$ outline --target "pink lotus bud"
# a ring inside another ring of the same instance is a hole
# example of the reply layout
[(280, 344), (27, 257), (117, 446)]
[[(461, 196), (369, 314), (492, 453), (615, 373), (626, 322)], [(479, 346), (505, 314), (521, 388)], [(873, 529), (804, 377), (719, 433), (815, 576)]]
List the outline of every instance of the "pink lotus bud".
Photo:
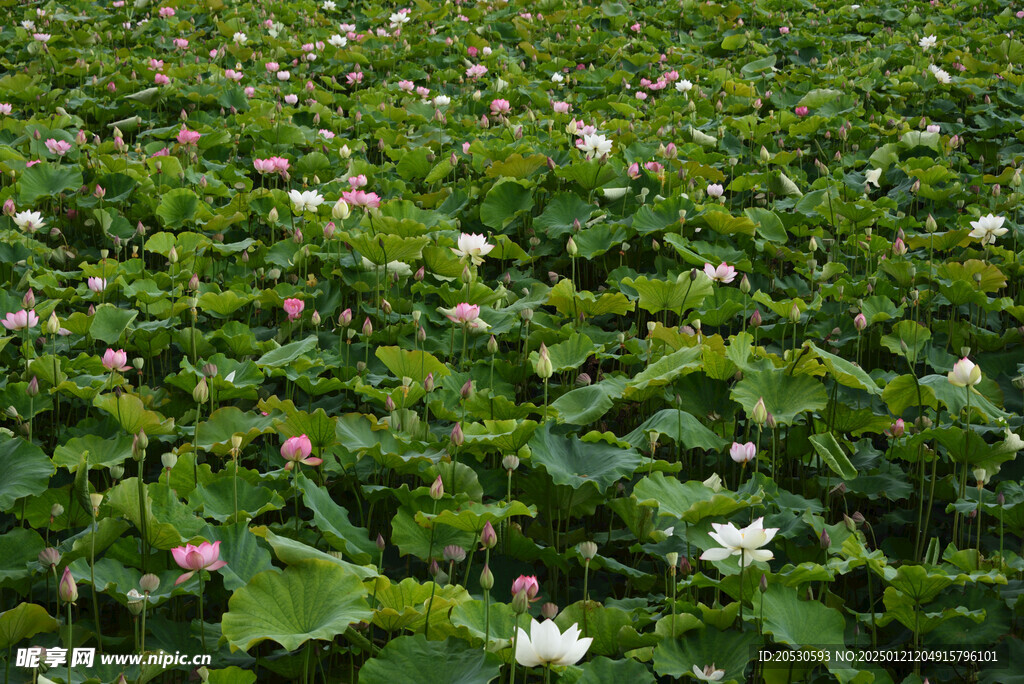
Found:
[(464, 434), (461, 427), (460, 423), (456, 423), (452, 429), (450, 435), (450, 439), (453, 444), (458, 447), (464, 445)]
[(493, 548), (497, 543), (497, 535), (490, 521), (488, 520), (483, 527), (480, 534), (480, 540), (481, 546), (485, 549)]
[(444, 495), (444, 487), (442, 479), (440, 475), (438, 475), (430, 488), (430, 497), (436, 501), (442, 499)]

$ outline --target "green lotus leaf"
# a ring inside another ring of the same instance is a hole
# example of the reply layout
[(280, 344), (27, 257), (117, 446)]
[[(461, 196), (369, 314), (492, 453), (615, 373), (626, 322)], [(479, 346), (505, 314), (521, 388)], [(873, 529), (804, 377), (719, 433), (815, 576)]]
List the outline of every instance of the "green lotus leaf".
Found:
[(46, 490), (50, 477), (56, 470), (53, 463), (40, 448), (22, 439), (0, 436), (0, 470), (4, 475), (0, 480), (0, 510), (9, 511), (16, 500), (22, 497), (39, 495)]
[(40, 633), (58, 631), (58, 622), (42, 606), (23, 602), (13, 608), (0, 613), (0, 649), (9, 649), (23, 640)]
[(763, 398), (765, 406), (774, 417), (777, 424), (789, 425), (794, 423), (798, 415), (804, 412), (821, 410), (827, 405), (827, 394), (823, 385), (816, 378), (806, 375), (790, 375), (785, 368), (747, 373), (733, 388), (730, 394), (731, 398), (742, 406), (747, 415), (751, 415), (758, 401)]
[(366, 592), (359, 577), (330, 562), (318, 560), (306, 560), (289, 566), (282, 572), (270, 570), (257, 574), (245, 585), (234, 592), (228, 602), (228, 611), (222, 615), (222, 631), (232, 650), (247, 650), (265, 640), (275, 641), (287, 650), (295, 650), (308, 640), (332, 640), (357, 622), (370, 619), (373, 615), (365, 599)]
[(366, 662), (360, 671), (360, 683), (365, 684), (392, 684), (398, 680), (406, 684), (487, 684), (499, 676), (500, 661), (497, 656), (452, 638), (441, 641), (428, 641), (423, 634), (402, 636), (392, 639), (377, 655)]
[(531, 467), (542, 466), (555, 483), (578, 489), (588, 483), (602, 491), (620, 479), (630, 477), (643, 461), (641, 455), (633, 450), (600, 443), (586, 444), (576, 437), (555, 435), (550, 423), (537, 430), (529, 444), (532, 450)]

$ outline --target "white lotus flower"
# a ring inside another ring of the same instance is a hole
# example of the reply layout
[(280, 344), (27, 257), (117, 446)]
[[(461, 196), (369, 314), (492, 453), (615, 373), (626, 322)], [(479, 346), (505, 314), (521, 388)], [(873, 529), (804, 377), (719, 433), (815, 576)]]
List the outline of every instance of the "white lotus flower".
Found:
[(929, 69), (939, 83), (944, 84), (949, 84), (951, 81), (951, 75), (946, 71), (933, 64), (929, 66)]
[(971, 221), (970, 224), (973, 229), (969, 234), (973, 238), (980, 239), (982, 245), (993, 244), (997, 238), (1007, 233), (1008, 229), (1002, 227), (1005, 220), (1004, 216), (996, 216), (991, 213), (985, 216), (980, 217), (978, 221)]
[(339, 48), (347, 46), (347, 38), (338, 34), (334, 34), (329, 38), (328, 43), (331, 45)]
[(610, 153), (612, 146), (612, 142), (602, 135), (598, 134), (584, 135), (583, 144), (580, 148), (584, 153), (587, 159), (592, 159), (595, 157), (600, 157)]
[(937, 39), (935, 35), (930, 35), (925, 37), (921, 38), (918, 44), (922, 49), (927, 50), (935, 46), (937, 42)]
[(300, 213), (307, 210), (315, 212), (319, 206), (324, 201), (324, 197), (315, 191), (305, 191), (291, 190), (288, 195), (292, 202), (294, 211)]
[(433, 100), (433, 104), (438, 107), (449, 105), (451, 101), (450, 97), (443, 95), (437, 95)]
[(981, 380), (981, 368), (965, 357), (955, 363), (952, 371), (947, 374), (948, 381), (953, 385), (959, 387), (963, 387), (977, 385)]
[(452, 248), (453, 253), (461, 259), (470, 258), (473, 264), (477, 266), (482, 264), (486, 255), (495, 247), (488, 243), (486, 236), (479, 234), (473, 234), (461, 233), (458, 240), (458, 248)]
[(675, 87), (677, 91), (683, 93), (687, 92), (693, 88), (693, 83), (686, 79), (682, 79), (676, 82)]
[(13, 217), (14, 223), (21, 229), (33, 232), (45, 226), (41, 213), (33, 211), (17, 212)]
[(564, 76), (559, 72), (554, 72), (550, 79), (554, 83), (560, 83), (564, 82)]
[(245, 45), (247, 41), (247, 35), (243, 32), (235, 32), (233, 35), (233, 42), (240, 45)]
[(772, 552), (761, 548), (770, 542), (780, 528), (763, 528), (763, 517), (758, 519), (746, 527), (738, 530), (732, 523), (725, 524), (711, 523), (715, 531), (709, 536), (723, 547), (709, 549), (700, 556), (701, 560), (720, 561), (734, 555), (741, 555), (741, 564), (746, 567), (752, 561), (767, 561), (773, 558)]
[(391, 26), (399, 26), (404, 24), (410, 20), (408, 14), (397, 12), (390, 15), (389, 19)]
[(594, 638), (579, 638), (580, 631), (575, 623), (563, 634), (551, 619), (539, 624), (535, 619), (531, 619), (531, 635), (517, 627), (515, 643), (515, 657), (517, 662), (525, 667), (560, 665), (573, 665), (585, 655)]
[(698, 680), (708, 682), (716, 682), (722, 680), (725, 674), (725, 671), (720, 669), (716, 669), (714, 663), (707, 665), (701, 671), (696, 664), (693, 666), (692, 671), (694, 675)]
[(879, 182), (882, 173), (882, 169), (871, 169), (865, 172), (866, 182), (871, 184), (875, 186), (876, 188), (880, 187)]
[(325, 0), (322, 4), (323, 9), (326, 11), (333, 11), (336, 7), (336, 3), (332, 0)]

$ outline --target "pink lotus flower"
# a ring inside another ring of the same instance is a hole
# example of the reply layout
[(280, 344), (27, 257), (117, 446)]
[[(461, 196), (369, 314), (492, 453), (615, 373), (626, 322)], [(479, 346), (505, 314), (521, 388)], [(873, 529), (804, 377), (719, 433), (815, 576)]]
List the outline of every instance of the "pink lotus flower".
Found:
[(884, 430), (884, 434), (889, 437), (898, 439), (905, 434), (905, 421), (901, 418), (895, 421), (890, 427)]
[(289, 462), (285, 465), (285, 470), (291, 470), (295, 463), (300, 463), (313, 466), (322, 464), (322, 459), (310, 456), (312, 449), (311, 442), (307, 435), (303, 434), (299, 436), (292, 437), (285, 441), (281, 448), (281, 456)]
[(291, 321), (297, 320), (301, 315), (304, 308), (304, 303), (301, 299), (295, 298), (284, 299), (283, 307), (288, 316), (288, 320)]
[(367, 193), (361, 190), (342, 191), (342, 197), (349, 205), (361, 208), (365, 210), (378, 208), (380, 203), (380, 198), (375, 192)]
[(187, 49), (189, 42), (187, 39), (181, 38), (177, 38), (172, 41), (175, 47), (182, 50)]
[(802, 117), (809, 115), (809, 108), (805, 106), (800, 106), (796, 107), (794, 111), (797, 116)]
[(363, 72), (359, 71), (354, 71), (346, 74), (346, 80), (349, 85), (355, 85), (362, 82), (363, 78)]
[(782, 35), (788, 35), (790, 31), (789, 27), (785, 26), (781, 26), (779, 29), (779, 33)]
[(0, 103), (0, 114), (9, 115), (13, 113), (13, 108), (11, 104), (7, 103)]
[(116, 351), (108, 347), (102, 358), (102, 363), (105, 368), (110, 371), (126, 371), (131, 369), (127, 364), (127, 353), (122, 349)]
[(742, 443), (734, 442), (730, 448), (730, 456), (734, 462), (744, 464), (756, 458), (757, 452), (755, 444), (752, 442)]
[(570, 104), (566, 102), (558, 101), (560, 102), (553, 102), (552, 105), (553, 111), (556, 113), (560, 113), (564, 114), (569, 112), (571, 108)]
[(174, 17), (177, 11), (172, 7), (162, 7), (159, 11), (159, 16), (163, 18)]
[(213, 571), (228, 565), (225, 561), (219, 559), (219, 547), (222, 542), (218, 541), (212, 543), (204, 541), (197, 546), (189, 544), (171, 549), (172, 556), (179, 567), (188, 571), (177, 578), (175, 586), (179, 585), (188, 580), (198, 571), (204, 570)]
[(273, 61), (265, 63), (265, 69), (270, 73), (275, 73), (280, 70), (280, 65), (276, 62)]
[(521, 575), (512, 583), (511, 592), (513, 597), (521, 592), (525, 592), (528, 599), (532, 601), (538, 600), (537, 595), (539, 592), (539, 584), (536, 576), (531, 576)]
[(5, 328), (12, 331), (21, 330), (35, 327), (38, 323), (38, 317), (34, 310), (23, 310), (16, 312), (8, 313), (2, 323)]
[(632, 179), (637, 179), (641, 177), (639, 162), (634, 162), (627, 168), (627, 175)]
[(149, 65), (152, 70), (157, 71), (161, 70), (164, 65), (164, 61), (155, 59), (154, 57), (149, 60)]
[(425, 99), (429, 97), (430, 91), (428, 87), (420, 86), (416, 88), (416, 93)]
[(439, 309), (454, 323), (462, 325), (469, 329), (485, 329), (489, 327), (487, 323), (479, 319), (480, 309), (479, 305), (473, 305), (466, 303), (461, 303), (452, 309)]
[(188, 145), (196, 144), (202, 135), (196, 131), (191, 131), (183, 124), (177, 135), (177, 140), (179, 144)]
[(57, 140), (49, 137), (44, 143), (48, 151), (59, 156), (65, 155), (71, 148), (71, 144), (63, 140)]
[(711, 280), (726, 284), (730, 283), (736, 278), (736, 271), (734, 267), (728, 265), (723, 261), (717, 268), (712, 267), (710, 263), (706, 263), (704, 267), (704, 272)]
[(98, 277), (89, 277), (87, 280), (87, 286), (90, 291), (98, 294), (103, 292), (107, 288), (107, 283), (106, 279)]
[(406, 92), (411, 92), (414, 90), (415, 86), (413, 82), (408, 80), (400, 80), (398, 83), (398, 87), (402, 90)]
[(494, 99), (490, 104), (490, 110), (494, 115), (507, 114), (511, 111), (510, 103), (504, 99)]
[(355, 190), (366, 186), (368, 182), (367, 177), (363, 174), (348, 177), (348, 181), (352, 190)]
[(225, 78), (232, 81), (239, 82), (243, 77), (243, 73), (232, 69), (225, 69), (224, 74)]
[(475, 80), (481, 77), (487, 73), (488, 69), (486, 66), (478, 64), (470, 67), (466, 70), (466, 75), (471, 79)]
[(166, 85), (170, 83), (170, 78), (162, 73), (158, 73), (154, 75), (154, 83), (157, 85)]

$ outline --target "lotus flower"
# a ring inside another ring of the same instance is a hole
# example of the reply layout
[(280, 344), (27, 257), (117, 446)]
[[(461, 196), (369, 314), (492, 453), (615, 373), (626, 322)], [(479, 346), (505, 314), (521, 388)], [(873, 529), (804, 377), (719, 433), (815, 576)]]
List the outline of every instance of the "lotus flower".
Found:
[(735, 442), (731, 445), (730, 452), (730, 456), (734, 462), (744, 464), (756, 458), (757, 452), (756, 445), (752, 442), (742, 443)]
[(284, 299), (283, 308), (288, 316), (288, 320), (291, 321), (297, 320), (301, 315), (304, 308), (304, 302), (300, 299), (294, 298)]
[(186, 145), (192, 145), (197, 143), (201, 136), (199, 132), (190, 130), (183, 124), (176, 138), (179, 144)]
[(312, 449), (311, 442), (307, 435), (304, 434), (299, 436), (293, 437), (285, 441), (281, 448), (281, 456), (289, 462), (285, 465), (285, 470), (291, 470), (295, 463), (300, 463), (313, 466), (322, 464), (322, 459), (310, 456)]
[(997, 237), (1000, 237), (1008, 232), (1008, 229), (1002, 227), (1006, 217), (996, 216), (991, 213), (985, 216), (980, 217), (978, 221), (971, 221), (970, 224), (973, 229), (969, 234), (972, 238), (980, 239), (982, 246), (995, 243)]
[(734, 555), (741, 555), (741, 565), (749, 565), (750, 561), (767, 561), (773, 558), (772, 552), (761, 548), (770, 542), (779, 530), (778, 528), (763, 529), (763, 518), (759, 518), (746, 527), (738, 530), (732, 523), (725, 524), (711, 523), (715, 531), (709, 534), (713, 540), (720, 544), (722, 548), (713, 548), (706, 551), (699, 557), (703, 560), (720, 561)]
[(536, 576), (529, 576), (521, 575), (512, 583), (511, 592), (513, 596), (518, 595), (521, 591), (526, 593), (527, 598), (532, 601), (538, 599), (536, 598), (539, 591), (539, 584)]
[(292, 203), (294, 211), (297, 213), (308, 211), (316, 212), (318, 207), (323, 203), (324, 197), (314, 190), (306, 191), (290, 190), (289, 197)]
[(695, 678), (701, 681), (710, 682), (716, 682), (722, 680), (725, 674), (725, 671), (720, 669), (716, 669), (713, 663), (711, 665), (707, 665), (701, 670), (697, 665), (693, 665), (692, 672)]
[(707, 194), (711, 197), (716, 199), (722, 197), (724, 193), (724, 189), (723, 185), (719, 184), (709, 184), (706, 189)]
[(61, 157), (71, 150), (71, 144), (66, 141), (49, 138), (44, 143), (48, 151)]
[(110, 371), (126, 371), (131, 369), (127, 364), (127, 353), (122, 349), (116, 351), (108, 347), (102, 358), (102, 363), (105, 368)]
[(612, 142), (602, 135), (598, 134), (592, 134), (588, 135), (584, 134), (582, 143), (579, 147), (584, 153), (587, 159), (599, 158), (608, 154), (611, 152)]
[(478, 266), (482, 264), (486, 255), (494, 248), (494, 245), (489, 244), (485, 236), (481, 234), (473, 234), (461, 233), (458, 239), (458, 248), (451, 248), (454, 254), (460, 258), (460, 260), (464, 260), (468, 257), (474, 265)]
[(965, 357), (955, 363), (952, 371), (949, 372), (947, 376), (949, 382), (955, 386), (960, 387), (973, 386), (978, 384), (981, 380), (981, 368)]
[(454, 323), (462, 325), (471, 330), (485, 330), (491, 326), (479, 318), (480, 308), (478, 305), (471, 305), (467, 303), (461, 303), (452, 309), (438, 309), (443, 313)]
[(38, 317), (34, 310), (23, 310), (16, 312), (8, 313), (2, 323), (5, 328), (12, 331), (21, 330), (34, 327), (38, 324)]
[(220, 541), (212, 542), (203, 542), (197, 546), (189, 544), (171, 549), (172, 555), (179, 567), (189, 571), (179, 576), (175, 583), (176, 586), (188, 580), (198, 571), (204, 570), (213, 571), (227, 565), (226, 561), (219, 560), (219, 551)]
[(535, 619), (531, 619), (531, 636), (521, 629), (517, 628), (515, 643), (515, 657), (517, 662), (525, 667), (560, 665), (573, 665), (583, 657), (591, 645), (593, 638), (579, 638), (580, 631), (576, 622), (563, 634), (551, 619), (539, 624)]
[(13, 221), (20, 229), (24, 229), (31, 233), (45, 226), (41, 213), (34, 211), (25, 211), (17, 213), (13, 216)]
[(710, 263), (706, 263), (704, 267), (705, 275), (712, 280), (725, 284), (731, 283), (736, 278), (736, 271), (734, 267), (727, 265), (724, 261), (717, 267), (712, 267)]
[(918, 44), (922, 49), (926, 51), (936, 45), (937, 39), (935, 35), (929, 35), (920, 39)]
[(872, 169), (865, 172), (866, 183), (869, 183), (873, 185), (877, 188), (879, 187), (879, 180), (882, 173), (882, 169)]
[(106, 289), (107, 285), (106, 279), (99, 277), (89, 277), (87, 280), (87, 286), (89, 290), (97, 294), (101, 293)]
[(356, 189), (348, 191), (342, 192), (341, 196), (349, 205), (361, 208), (365, 211), (366, 210), (378, 208), (380, 204), (380, 198), (376, 193), (372, 192), (368, 193), (361, 190)]

